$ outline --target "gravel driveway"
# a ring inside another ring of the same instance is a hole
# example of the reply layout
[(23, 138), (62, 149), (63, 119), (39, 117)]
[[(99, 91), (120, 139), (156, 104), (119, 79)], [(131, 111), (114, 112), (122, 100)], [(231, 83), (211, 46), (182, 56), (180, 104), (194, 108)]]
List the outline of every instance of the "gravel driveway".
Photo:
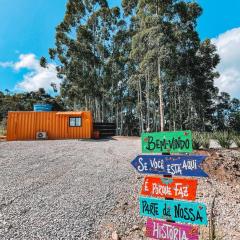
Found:
[[(129, 163), (141, 152), (140, 142), (139, 138), (119, 138), (115, 140), (102, 140), (96, 141), (90, 140), (38, 141), (12, 142), (0, 142), (0, 239), (45, 240), (65, 239), (100, 240), (118, 239), (125, 240), (139, 240), (144, 239), (144, 224), (146, 218), (139, 218), (138, 199), (140, 187), (143, 181), (143, 175), (139, 176)], [(238, 174), (240, 155), (239, 151), (227, 151), (223, 150), (207, 160), (204, 170), (208, 171), (210, 178), (198, 180), (198, 186), (197, 201), (206, 203), (209, 214), (213, 199), (215, 195), (214, 222), (218, 239), (231, 240), (240, 240), (240, 226), (238, 220), (240, 216), (239, 192), (240, 188)], [(201, 239), (208, 239), (208, 227), (201, 227)]]
[[(134, 188), (133, 183), (136, 182), (136, 176), (129, 162), (140, 152), (140, 140), (120, 140), (102, 140), (98, 141), (90, 140), (65, 140), (63, 141), (35, 141), (13, 142), (0, 142), (0, 239), (102, 239), (107, 239), (108, 230), (113, 231), (110, 226), (102, 231), (100, 227), (104, 220), (118, 205), (120, 208), (129, 203), (129, 194), (133, 195)], [(118, 221), (127, 221), (127, 218), (119, 219), (115, 216)]]

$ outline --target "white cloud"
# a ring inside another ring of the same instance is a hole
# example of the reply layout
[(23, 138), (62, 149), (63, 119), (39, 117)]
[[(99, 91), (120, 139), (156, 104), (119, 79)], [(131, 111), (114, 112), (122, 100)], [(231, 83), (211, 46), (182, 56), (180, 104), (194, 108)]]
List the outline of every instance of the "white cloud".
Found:
[(62, 80), (57, 77), (57, 72), (54, 64), (49, 64), (47, 68), (42, 68), (39, 63), (39, 61), (34, 54), (30, 53), (31, 54), (21, 54), (19, 57), (19, 61), (15, 62), (16, 63), (10, 62), (0, 62), (0, 67), (10, 67), (16, 71), (18, 71), (24, 69), (29, 71), (25, 75), (24, 73), (23, 78), (20, 82), (16, 84), (15, 89), (17, 91), (35, 91), (39, 89), (39, 88), (43, 88), (47, 91), (51, 91), (52, 89), (53, 88), (49, 85), (53, 82), (57, 84), (58, 89), (59, 89), (61, 81)]
[(31, 70), (40, 70), (41, 66), (39, 65), (39, 61), (37, 60), (35, 55), (33, 54), (21, 54), (19, 57), (19, 61), (14, 64), (14, 69), (17, 70), (23, 69), (25, 68)]
[(219, 91), (224, 91), (230, 93), (232, 97), (240, 97), (240, 28), (234, 28), (220, 35), (216, 38), (212, 39), (213, 42), (216, 46), (221, 59), (221, 61), (218, 67), (218, 70), (221, 74), (220, 78), (216, 80), (216, 86), (221, 90)]
[(13, 67), (14, 63), (12, 62), (0, 62), (0, 67), (5, 68), (9, 67)]

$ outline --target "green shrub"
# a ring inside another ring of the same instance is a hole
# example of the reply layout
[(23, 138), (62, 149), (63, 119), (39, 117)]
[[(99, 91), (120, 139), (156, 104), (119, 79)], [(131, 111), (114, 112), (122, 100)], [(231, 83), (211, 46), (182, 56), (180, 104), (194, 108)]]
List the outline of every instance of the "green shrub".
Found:
[(192, 133), (193, 149), (197, 150), (201, 148), (208, 149), (209, 147), (210, 139), (216, 139), (219, 144), (224, 148), (230, 148), (230, 147), (233, 142), (234, 141), (239, 148), (240, 146), (240, 135), (236, 133), (232, 132), (223, 131), (220, 131), (212, 133), (208, 132), (194, 132)]
[(235, 135), (233, 138), (233, 140), (239, 148), (240, 146), (240, 135)]
[(233, 141), (233, 134), (229, 132), (225, 131), (221, 132), (218, 132), (214, 133), (214, 137), (218, 142), (221, 146), (221, 147), (229, 149)]
[(203, 148), (204, 148), (208, 149), (209, 147), (210, 140), (211, 136), (210, 138), (210, 133), (205, 132), (203, 133), (202, 134), (202, 138), (201, 139), (202, 143), (201, 143)]
[(4, 135), (2, 136), (6, 135), (6, 129), (1, 126), (0, 127), (0, 135)]
[(199, 132), (194, 132), (193, 131), (192, 136), (193, 149), (198, 150), (201, 146), (201, 144), (199, 136), (200, 136)]
[(200, 149), (201, 147), (206, 149), (209, 148), (210, 134), (205, 132), (193, 132), (192, 136), (193, 146), (194, 149)]
[(6, 135), (6, 127), (7, 123), (6, 125), (6, 119), (3, 119), (0, 123), (0, 135)]

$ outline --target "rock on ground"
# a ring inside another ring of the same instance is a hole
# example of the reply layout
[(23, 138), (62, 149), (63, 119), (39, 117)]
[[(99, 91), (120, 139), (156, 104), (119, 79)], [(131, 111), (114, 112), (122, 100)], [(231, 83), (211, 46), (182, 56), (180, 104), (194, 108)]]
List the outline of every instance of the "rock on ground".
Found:
[(222, 149), (221, 145), (219, 144), (217, 140), (214, 139), (210, 139), (209, 144), (209, 148), (212, 149)]

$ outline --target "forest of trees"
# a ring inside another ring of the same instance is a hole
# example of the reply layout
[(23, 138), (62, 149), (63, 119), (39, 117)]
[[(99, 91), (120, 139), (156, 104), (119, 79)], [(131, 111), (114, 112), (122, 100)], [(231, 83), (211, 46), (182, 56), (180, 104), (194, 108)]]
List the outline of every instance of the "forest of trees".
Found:
[(6, 122), (7, 115), (8, 111), (32, 111), (33, 109), (33, 104), (38, 103), (49, 103), (53, 105), (53, 110), (59, 111), (64, 110), (64, 103), (61, 97), (60, 96), (54, 97), (50, 96), (43, 88), (38, 89), (40, 90), (33, 92), (35, 91), (24, 93), (12, 93), (7, 89), (6, 88), (5, 93), (0, 91), (0, 122), (2, 121)]
[[(119, 135), (129, 135), (138, 134), (144, 131), (160, 131), (189, 129), (197, 131), (231, 130), (240, 131), (240, 103), (239, 99), (232, 99), (228, 93), (220, 92), (213, 82), (219, 77), (216, 67), (220, 61), (216, 48), (209, 39), (201, 40), (196, 29), (198, 17), (202, 14), (202, 9), (195, 1), (173, 0), (122, 0), (122, 8), (116, 7), (110, 8), (107, 0), (68, 0), (64, 18), (56, 28), (55, 48), (49, 49), (50, 60), (57, 64), (58, 77), (62, 79), (61, 90), (59, 99), (67, 110), (88, 110), (92, 111), (95, 121), (110, 122), (116, 122)], [(42, 57), (40, 63), (42, 67), (48, 67), (47, 57)], [(0, 102), (3, 97), (0, 92)]]

